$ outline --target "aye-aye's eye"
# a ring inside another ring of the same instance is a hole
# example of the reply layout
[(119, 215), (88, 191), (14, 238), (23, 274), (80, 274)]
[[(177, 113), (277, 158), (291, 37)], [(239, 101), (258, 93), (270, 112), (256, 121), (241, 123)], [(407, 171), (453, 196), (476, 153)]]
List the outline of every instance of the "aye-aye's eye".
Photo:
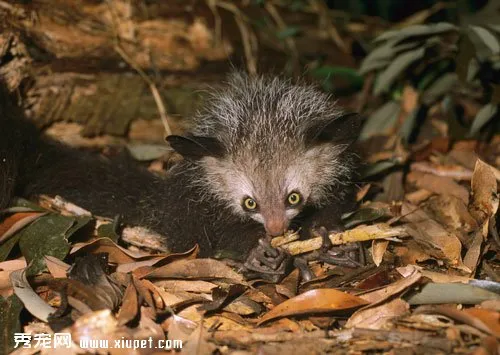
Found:
[(301, 202), (301, 196), (300, 194), (296, 192), (293, 192), (289, 194), (287, 200), (290, 205), (296, 205)]
[(256, 209), (257, 205), (256, 201), (254, 199), (250, 198), (245, 198), (243, 202), (243, 207), (248, 210), (252, 210)]

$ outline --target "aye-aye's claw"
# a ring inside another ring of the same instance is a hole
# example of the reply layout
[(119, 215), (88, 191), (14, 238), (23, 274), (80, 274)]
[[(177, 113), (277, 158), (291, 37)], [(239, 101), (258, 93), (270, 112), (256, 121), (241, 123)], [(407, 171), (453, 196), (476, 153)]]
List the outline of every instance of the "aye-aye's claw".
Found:
[(363, 247), (361, 243), (352, 243), (338, 246), (334, 246), (329, 238), (328, 232), (325, 227), (320, 227), (318, 232), (322, 238), (322, 244), (320, 248), (317, 252), (313, 253), (316, 260), (322, 261), (334, 265), (354, 268), (366, 265), (366, 260)]
[(247, 277), (257, 277), (276, 282), (285, 275), (290, 264), (291, 259), (290, 255), (281, 249), (272, 247), (269, 238), (265, 237), (260, 239), (258, 244), (255, 248), (251, 250), (243, 266), (244, 266), (247, 271)]

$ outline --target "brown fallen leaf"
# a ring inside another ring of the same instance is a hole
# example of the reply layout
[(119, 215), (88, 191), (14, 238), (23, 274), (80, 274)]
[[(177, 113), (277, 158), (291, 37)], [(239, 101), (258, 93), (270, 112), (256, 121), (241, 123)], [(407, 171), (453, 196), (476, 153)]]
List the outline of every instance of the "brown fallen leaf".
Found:
[(494, 175), (493, 168), (479, 159), (477, 159), (471, 182), (471, 203), (469, 207), (471, 215), (475, 218), (479, 225), (486, 225), (483, 229), (483, 234), (486, 238), (488, 231), (487, 224), (491, 216), (492, 216), (497, 212), (499, 203), (497, 192), (497, 182)]
[(151, 294), (152, 299), (154, 303), (154, 308), (157, 309), (164, 309), (165, 305), (157, 287), (152, 283), (148, 280), (144, 279), (142, 279), (142, 284)]
[(203, 311), (212, 312), (218, 310), (228, 303), (233, 299), (241, 295), (246, 289), (246, 287), (240, 284), (235, 284), (225, 288), (219, 287), (212, 289), (212, 301), (203, 304), (199, 309)]
[(242, 275), (241, 275), (222, 262), (214, 259), (205, 259), (195, 259), (187, 260), (183, 259), (174, 261), (161, 267), (155, 269), (148, 274), (143, 276), (149, 279), (158, 278), (169, 278), (192, 279), (228, 279), (241, 284), (246, 284)]
[(172, 340), (177, 339), (177, 340), (186, 341), (193, 332), (197, 327), (197, 323), (174, 314), (162, 323), (163, 329), (168, 332), (168, 339)]
[(134, 262), (138, 259), (157, 258), (159, 255), (151, 255), (144, 252), (133, 252), (118, 245), (108, 238), (100, 238), (84, 243), (78, 243), (74, 244), (69, 254), (84, 253), (107, 253), (109, 256), (109, 262), (120, 264), (125, 263), (130, 263)]
[(198, 293), (210, 293), (213, 289), (219, 287), (215, 284), (207, 281), (199, 280), (161, 280), (153, 282), (157, 286), (168, 290), (172, 292), (184, 291)]
[(152, 259), (141, 260), (133, 263), (125, 264), (123, 268), (120, 268), (121, 264), (118, 268), (122, 272), (127, 272), (123, 270), (132, 271), (135, 277), (142, 278), (147, 275), (153, 270), (164, 265), (179, 259), (193, 259), (197, 257), (199, 250), (199, 246), (195, 245), (193, 248), (185, 252), (179, 253), (170, 253), (161, 255), (157, 258), (153, 257), (156, 255), (151, 255)]
[[(205, 327), (211, 329), (215, 329), (223, 331), (234, 330), (241, 330), (248, 329), (249, 325), (244, 320), (240, 319), (236, 320), (234, 317), (230, 317), (226, 316), (230, 313), (224, 312), (224, 315), (215, 314), (205, 318), (204, 323)], [(232, 315), (236, 314), (231, 313)]]
[(500, 313), (493, 311), (481, 309), (473, 309), (459, 310), (453, 307), (444, 305), (437, 305), (435, 306), (421, 306), (414, 310), (414, 314), (437, 314), (444, 315), (455, 320), (469, 325), (489, 334), (500, 337)]
[(414, 191), (405, 195), (405, 200), (410, 202), (411, 203), (416, 205), (430, 198), (433, 194), (431, 191), (424, 189), (420, 189), (415, 191)]
[(263, 307), (258, 303), (254, 301), (248, 297), (243, 295), (232, 301), (222, 309), (228, 313), (231, 313), (243, 316), (247, 316), (259, 314), (263, 312)]
[(10, 280), (15, 292), (18, 297), (23, 303), (26, 309), (33, 315), (42, 321), (47, 322), (50, 314), (54, 313), (57, 310), (46, 303), (37, 295), (28, 282), (26, 276), (25, 269), (19, 269), (21, 270), (12, 271), (10, 275)]
[(365, 308), (370, 308), (375, 305), (379, 304), (389, 298), (406, 290), (410, 287), (416, 283), (421, 279), (422, 275), (418, 267), (411, 265), (409, 265), (403, 268), (398, 268), (398, 272), (399, 272), (405, 277), (388, 285), (383, 288), (373, 291), (365, 293), (359, 295), (360, 298), (364, 300), (370, 305)]
[(477, 229), (478, 225), (476, 221), (469, 212), (466, 204), (460, 199), (454, 196), (448, 195), (437, 195), (428, 199), (422, 207), (427, 214), (435, 220), (450, 229), (460, 232), (465, 235)]
[(405, 227), (409, 233), (424, 251), (436, 259), (445, 261), (457, 268), (463, 268), (461, 256), (462, 245), (458, 237), (445, 229), (438, 223), (432, 219), (422, 210), (411, 204), (404, 202), (402, 207), (403, 221), (409, 222)]
[(451, 178), (455, 180), (470, 180), (472, 177), (472, 171), (459, 165), (441, 165), (433, 163), (425, 162), (415, 162), (410, 165), (410, 171), (416, 171), (426, 173), (442, 177), (446, 177)]
[(135, 278), (137, 277), (132, 276), (132, 281), (137, 291), (139, 298), (143, 300), (149, 307), (147, 308), (150, 313), (151, 313), (152, 317), (152, 318), (156, 318), (156, 307), (152, 295), (149, 290), (145, 283), (146, 280), (142, 280)]
[(45, 261), (46, 264), (49, 271), (54, 278), (67, 278), (67, 273), (71, 266), (67, 264), (61, 260), (49, 255), (44, 257)]
[(402, 265), (416, 264), (427, 260), (432, 259), (431, 255), (422, 248), (421, 245), (414, 240), (409, 240), (404, 243), (404, 245), (398, 245), (394, 246), (394, 251), (401, 261)]
[(276, 286), (276, 292), (288, 298), (292, 298), (296, 296), (298, 288), (300, 271), (299, 269), (295, 269), (288, 275), (278, 284)]
[(137, 315), (139, 310), (138, 297), (136, 288), (133, 282), (129, 282), (124, 294), (121, 306), (117, 316), (118, 325), (120, 326), (124, 325), (134, 319)]
[(0, 271), (0, 296), (6, 298), (12, 295), (14, 292), (11, 281), (10, 280), (10, 275), (12, 271)]
[(212, 355), (216, 349), (216, 345), (208, 340), (211, 336), (206, 330), (202, 321), (194, 331), (190, 335), (186, 340), (186, 345), (184, 345), (182, 350), (185, 354), (208, 355)]
[(420, 172), (416, 171), (411, 171), (407, 176), (407, 181), (412, 184), (416, 185), (419, 189), (425, 189), (437, 194), (447, 194), (455, 196), (461, 199), (464, 203), (468, 204), (469, 194), (466, 188), (462, 186), (457, 183), (452, 179), (447, 177), (441, 177), (430, 174)]
[(300, 315), (310, 313), (321, 313), (349, 309), (365, 305), (369, 302), (356, 296), (333, 289), (316, 289), (308, 291), (293, 298), (289, 299), (278, 305), (260, 318), (257, 325), (260, 325), (273, 319), (288, 316)]
[(165, 306), (164, 308), (174, 308), (181, 304), (185, 305), (187, 304), (200, 303), (210, 298), (204, 294), (196, 294), (185, 292), (171, 292), (153, 284), (161, 298), (162, 302)]
[(46, 214), (46, 212), (20, 212), (9, 215), (0, 222), (0, 243), (6, 240), (20, 230), (29, 224), (42, 216)]
[(345, 325), (346, 328), (355, 328), (353, 327), (372, 329), (381, 329), (387, 322), (396, 317), (404, 315), (410, 308), (409, 304), (400, 298), (397, 298), (389, 302), (378, 306), (362, 309), (355, 312), (349, 319)]
[(156, 256), (158, 257), (153, 257), (150, 259), (119, 264), (116, 269), (117, 272), (127, 273), (143, 267), (152, 266), (159, 262), (165, 258), (165, 256)]
[(474, 233), (472, 241), (463, 259), (463, 263), (470, 271), (470, 276), (474, 275), (477, 266), (479, 262), (480, 258), (482, 254), (482, 246), (484, 238), (480, 229)]
[(13, 290), (12, 285), (10, 279), (10, 274), (14, 271), (23, 269), (27, 266), (25, 258), (20, 258), (18, 259), (5, 261), (0, 263), (0, 296), (6, 298), (12, 295), (14, 291)]
[(469, 308), (463, 310), (463, 312), (479, 320), (485, 324), (491, 334), (500, 339), (500, 312), (486, 309), (476, 308)]
[(471, 279), (470, 277), (458, 275), (448, 274), (441, 273), (427, 270), (421, 270), (422, 276), (428, 278), (435, 283), (451, 283), (455, 282), (468, 283)]
[(386, 250), (389, 244), (389, 241), (383, 240), (373, 240), (372, 243), (372, 249), (371, 247), (372, 253), (372, 259), (376, 266), (379, 266), (381, 263)]
[(23, 256), (22, 258), (0, 262), (0, 270), (5, 271), (12, 271), (22, 269), (26, 267), (27, 265), (26, 260)]

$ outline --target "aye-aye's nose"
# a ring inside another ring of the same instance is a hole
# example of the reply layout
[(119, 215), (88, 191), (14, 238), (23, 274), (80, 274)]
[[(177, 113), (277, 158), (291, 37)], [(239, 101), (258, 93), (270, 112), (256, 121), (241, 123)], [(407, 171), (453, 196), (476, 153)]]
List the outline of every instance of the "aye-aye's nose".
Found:
[(282, 219), (270, 219), (265, 222), (265, 228), (268, 235), (275, 237), (273, 236), (278, 236), (283, 234), (286, 230), (288, 226), (288, 222)]

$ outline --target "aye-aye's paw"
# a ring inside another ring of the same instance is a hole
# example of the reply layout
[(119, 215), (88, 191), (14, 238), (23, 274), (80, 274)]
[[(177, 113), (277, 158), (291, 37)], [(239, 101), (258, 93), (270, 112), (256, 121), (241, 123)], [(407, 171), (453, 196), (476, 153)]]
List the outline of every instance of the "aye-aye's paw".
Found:
[[(362, 243), (349, 243), (344, 245), (334, 246), (329, 238), (329, 233), (325, 227), (320, 227), (315, 231), (322, 237), (322, 244), (320, 249), (310, 254), (307, 260), (316, 260), (325, 262), (329, 264), (352, 268), (366, 265), (366, 258), (364, 249)], [(334, 230), (331, 232), (339, 232), (343, 230), (340, 228), (338, 230)]]
[(262, 278), (274, 282), (278, 282), (283, 277), (284, 277), (289, 270), (291, 264), (292, 258), (287, 252), (280, 248), (274, 248), (271, 244), (269, 237), (264, 237), (259, 240), (257, 246), (251, 250), (243, 266), (246, 270), (245, 275), (249, 278)]

